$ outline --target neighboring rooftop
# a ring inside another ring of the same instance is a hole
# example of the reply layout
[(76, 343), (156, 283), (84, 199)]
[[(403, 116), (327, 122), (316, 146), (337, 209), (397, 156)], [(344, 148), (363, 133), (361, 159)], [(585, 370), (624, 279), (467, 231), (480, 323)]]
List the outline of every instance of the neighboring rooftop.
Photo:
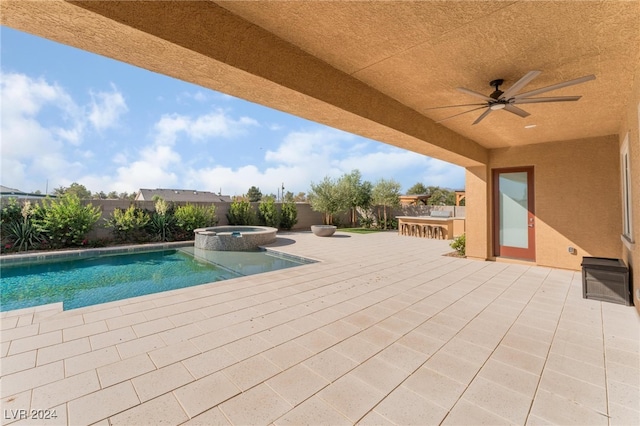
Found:
[(158, 189), (140, 189), (137, 194), (135, 200), (138, 201), (151, 201), (157, 195), (166, 201), (177, 202), (231, 202), (231, 197), (227, 195), (222, 195), (207, 191), (202, 191), (191, 189)]
[(0, 197), (12, 197), (19, 198), (38, 197), (43, 198), (41, 197), (46, 197), (46, 194), (42, 194), (32, 193), (25, 192), (18, 189), (6, 187), (7, 186), (0, 185)]

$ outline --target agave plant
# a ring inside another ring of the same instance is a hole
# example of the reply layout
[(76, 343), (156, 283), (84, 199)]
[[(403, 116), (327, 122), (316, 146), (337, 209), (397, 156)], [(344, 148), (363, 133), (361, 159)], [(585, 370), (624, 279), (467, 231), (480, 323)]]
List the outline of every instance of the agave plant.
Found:
[(26, 251), (37, 246), (42, 240), (41, 234), (39, 230), (31, 220), (31, 216), (32, 210), (31, 203), (27, 201), (23, 206), (21, 212), (21, 218), (13, 221), (7, 224), (7, 228), (8, 238), (13, 242), (13, 246), (19, 251)]

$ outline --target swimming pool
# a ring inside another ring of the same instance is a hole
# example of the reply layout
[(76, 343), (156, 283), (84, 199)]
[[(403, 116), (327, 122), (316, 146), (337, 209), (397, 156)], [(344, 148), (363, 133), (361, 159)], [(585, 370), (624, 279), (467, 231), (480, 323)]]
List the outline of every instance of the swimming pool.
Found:
[(177, 249), (143, 252), (127, 254), (102, 255), (86, 259), (60, 260), (53, 262), (40, 262), (14, 266), (2, 266), (0, 281), (0, 311), (5, 311), (61, 302), (66, 310), (138, 296), (182, 288), (302, 265), (313, 261), (305, 259), (278, 255), (267, 251), (239, 252), (207, 252), (191, 247), (183, 247)]

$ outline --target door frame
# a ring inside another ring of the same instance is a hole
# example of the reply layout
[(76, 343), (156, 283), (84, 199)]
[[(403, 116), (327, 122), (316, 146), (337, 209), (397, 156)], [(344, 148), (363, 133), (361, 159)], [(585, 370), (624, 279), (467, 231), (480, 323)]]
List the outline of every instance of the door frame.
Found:
[[(517, 167), (492, 169), (492, 179), (493, 217), (493, 248), (494, 256), (499, 257), (506, 257), (530, 261), (536, 261), (535, 242), (535, 225), (536, 227), (535, 207), (534, 166)], [(527, 172), (528, 220), (528, 236), (529, 248), (504, 247), (500, 245), (500, 218), (499, 175), (503, 173), (516, 173), (519, 172)]]

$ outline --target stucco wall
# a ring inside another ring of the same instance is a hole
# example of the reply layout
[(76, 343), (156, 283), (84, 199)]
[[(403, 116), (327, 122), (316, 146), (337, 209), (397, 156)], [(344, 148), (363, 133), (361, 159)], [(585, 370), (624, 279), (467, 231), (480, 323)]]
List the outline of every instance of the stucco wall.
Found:
[[(536, 264), (541, 265), (579, 270), (583, 256), (618, 257), (620, 252), (621, 216), (620, 176), (618, 138), (614, 135), (605, 137), (541, 144), (493, 150), (490, 154), (490, 169), (523, 166), (534, 166), (536, 233)], [(575, 255), (568, 252), (569, 245), (577, 249)]]
[(620, 256), (630, 266), (633, 285), (633, 298), (636, 309), (640, 314), (640, 129), (640, 65), (636, 70), (636, 76), (634, 86), (630, 94), (629, 103), (622, 121), (619, 133), (619, 141), (621, 146), (628, 133), (629, 141), (629, 146), (631, 177), (632, 209), (633, 221), (632, 223), (634, 244), (629, 243), (625, 244), (621, 242), (621, 252)]

